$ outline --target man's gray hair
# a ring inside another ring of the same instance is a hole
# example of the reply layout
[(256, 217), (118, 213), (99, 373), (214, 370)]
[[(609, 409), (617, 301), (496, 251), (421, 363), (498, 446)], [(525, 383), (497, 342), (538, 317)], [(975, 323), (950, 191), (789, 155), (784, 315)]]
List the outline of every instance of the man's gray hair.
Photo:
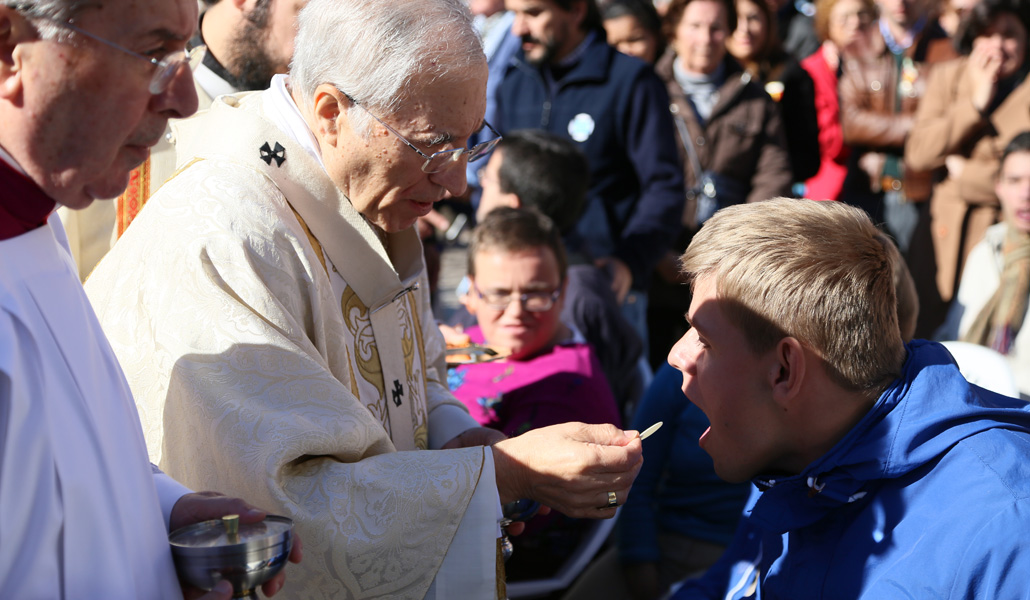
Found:
[[(298, 30), (290, 73), (291, 86), (300, 91), (303, 102), (310, 110), (317, 86), (328, 82), (378, 114), (392, 114), (411, 99), (409, 92), (412, 80), (419, 78), (422, 85), (442, 76), (472, 74), (474, 65), (486, 64), (480, 37), (473, 25), (471, 14), (463, 0), (311, 0), (298, 16)], [(353, 121), (358, 130), (367, 129), (368, 120), (363, 111), (354, 107)]]
[(63, 35), (67, 35), (68, 31), (57, 24), (70, 21), (78, 14), (79, 10), (89, 3), (89, 0), (0, 0), (4, 5), (20, 12), (26, 17), (34, 21), (41, 39), (53, 39)]

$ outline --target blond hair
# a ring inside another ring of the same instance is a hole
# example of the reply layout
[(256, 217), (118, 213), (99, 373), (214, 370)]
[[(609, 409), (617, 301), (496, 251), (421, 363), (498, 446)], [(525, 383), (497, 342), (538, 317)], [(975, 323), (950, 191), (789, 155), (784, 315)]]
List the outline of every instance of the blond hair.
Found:
[(718, 211), (695, 236), (681, 260), (681, 268), (691, 282), (713, 276), (720, 299), (725, 299), (729, 318), (740, 327), (755, 353), (766, 353), (782, 338), (790, 335), (821, 356), (835, 382), (847, 389), (876, 396), (899, 375), (906, 353), (899, 329), (891, 240), (874, 226), (864, 211), (841, 203), (778, 198), (764, 202), (736, 205)]

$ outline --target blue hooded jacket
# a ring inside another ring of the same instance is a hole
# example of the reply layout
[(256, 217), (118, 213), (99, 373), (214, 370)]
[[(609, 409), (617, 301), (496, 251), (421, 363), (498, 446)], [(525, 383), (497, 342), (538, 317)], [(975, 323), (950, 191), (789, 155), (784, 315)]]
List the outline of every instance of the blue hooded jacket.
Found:
[(944, 346), (922, 340), (911, 343), (902, 376), (883, 393), (870, 411), (833, 449), (798, 475), (775, 480), (754, 480), (760, 489), (724, 557), (701, 579), (687, 582), (672, 596), (676, 600), (692, 598), (834, 599), (1030, 598), (1030, 411), (1026, 402), (1001, 396), (965, 382)]

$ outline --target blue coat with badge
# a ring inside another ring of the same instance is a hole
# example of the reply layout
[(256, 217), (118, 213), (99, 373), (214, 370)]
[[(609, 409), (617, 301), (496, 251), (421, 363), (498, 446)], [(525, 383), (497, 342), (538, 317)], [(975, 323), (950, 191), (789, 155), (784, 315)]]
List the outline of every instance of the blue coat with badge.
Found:
[(549, 67), (530, 66), (520, 49), (512, 61), (498, 91), (498, 129), (503, 132), (519, 129), (543, 129), (574, 140), (589, 159), (591, 183), (586, 209), (578, 224), (573, 243), (596, 257), (615, 256), (627, 264), (633, 273), (634, 289), (646, 289), (651, 271), (679, 233), (685, 197), (683, 174), (679, 160), (667, 92), (650, 65), (616, 51), (606, 43), (602, 32), (594, 32), (573, 53), (575, 64), (558, 66), (562, 73), (556, 82)]

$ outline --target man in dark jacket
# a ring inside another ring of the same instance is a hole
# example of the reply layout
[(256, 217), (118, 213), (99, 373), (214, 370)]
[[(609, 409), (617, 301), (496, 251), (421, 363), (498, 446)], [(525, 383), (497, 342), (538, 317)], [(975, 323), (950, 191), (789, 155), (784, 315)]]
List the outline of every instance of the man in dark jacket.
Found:
[(509, 68), (498, 94), (499, 127), (502, 132), (525, 128), (544, 129), (576, 141), (590, 162), (591, 185), (587, 206), (572, 238), (565, 241), (574, 249), (583, 248), (609, 269), (613, 276), (613, 289), (642, 334), (646, 303), (645, 291), (653, 268), (677, 235), (685, 196), (682, 170), (679, 164), (667, 94), (648, 64), (617, 52), (606, 43), (604, 30), (594, 0), (508, 0), (506, 6), (516, 15), (512, 31), (522, 39), (522, 47)]

